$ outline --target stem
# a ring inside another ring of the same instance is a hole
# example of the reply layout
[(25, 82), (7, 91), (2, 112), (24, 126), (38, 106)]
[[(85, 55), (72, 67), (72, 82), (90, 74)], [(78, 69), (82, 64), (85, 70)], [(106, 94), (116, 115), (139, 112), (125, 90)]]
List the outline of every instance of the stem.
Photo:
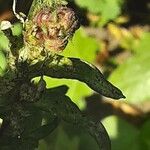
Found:
[(17, 19), (19, 19), (22, 24), (24, 25), (24, 21), (25, 23), (23, 16), (22, 16), (16, 12), (16, 6), (17, 0), (13, 0), (13, 7), (12, 7), (14, 15), (15, 15)]

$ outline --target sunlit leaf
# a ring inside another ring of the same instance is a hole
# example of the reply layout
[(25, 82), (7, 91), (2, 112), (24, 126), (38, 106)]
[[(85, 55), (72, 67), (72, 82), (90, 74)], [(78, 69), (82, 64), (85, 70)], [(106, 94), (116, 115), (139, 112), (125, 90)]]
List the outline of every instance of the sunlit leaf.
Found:
[(18, 36), (22, 34), (22, 24), (21, 23), (17, 23), (13, 25), (12, 30), (14, 36)]
[(99, 45), (95, 38), (89, 37), (84, 30), (85, 29), (81, 27), (77, 32), (76, 30), (76, 32), (72, 39), (67, 46), (67, 47), (62, 54), (63, 55), (67, 57), (70, 57), (79, 58), (89, 62), (93, 62), (95, 59), (96, 53), (99, 49)]
[(129, 148), (129, 144), (130, 146), (130, 150), (138, 150), (139, 146), (138, 142), (139, 142), (138, 138), (139, 132), (137, 129), (125, 121), (114, 116), (113, 116), (106, 118), (102, 121), (111, 139), (112, 146), (112, 150), (125, 150)]
[(121, 12), (121, 1), (119, 0), (103, 0), (100, 7), (101, 7), (102, 11), (101, 9), (101, 13), (102, 19), (101, 17), (100, 24), (104, 25), (103, 24), (107, 23), (107, 21), (112, 20), (118, 17)]
[(7, 38), (1, 30), (0, 32), (0, 50), (4, 50), (5, 51), (9, 50), (9, 42)]
[(7, 64), (6, 59), (2, 51), (0, 49), (0, 76), (3, 75), (4, 72), (6, 68)]
[(81, 7), (85, 8), (94, 13), (98, 13), (101, 12), (101, 6), (102, 0), (75, 0), (77, 4)]
[(84, 8), (93, 13), (97, 13), (100, 14), (101, 18), (100, 20), (100, 24), (103, 25), (109, 21), (110, 20), (112, 20), (118, 17), (118, 16), (121, 12), (121, 8), (123, 1), (119, 0), (76, 0), (76, 2), (80, 7)]
[[(95, 39), (87, 36), (84, 30), (82, 28), (78, 30), (73, 38), (69, 43), (67, 47), (63, 53), (62, 55), (72, 57), (80, 58), (89, 62), (93, 63), (96, 55), (96, 51), (98, 50), (98, 45)], [(85, 85), (85, 84), (78, 81), (66, 80), (65, 79), (61, 80), (54, 79), (50, 78), (46, 78), (47, 86), (49, 87), (58, 86), (64, 84), (66, 84), (69, 88), (69, 90), (67, 94), (80, 108), (83, 108), (84, 106), (84, 100), (83, 102), (84, 97), (90, 95), (92, 92), (92, 90), (86, 86)]]
[(149, 93), (150, 85), (150, 60), (150, 51), (147, 51), (147, 53), (144, 52), (139, 55), (136, 55), (127, 60), (125, 63), (120, 66), (112, 73), (110, 77), (110, 81), (112, 82), (119, 87), (120, 87), (126, 96), (127, 100), (132, 103), (138, 103), (149, 99), (150, 97), (150, 91)]
[[(45, 62), (44, 60), (45, 66), (44, 64), (43, 69), (44, 75), (55, 78), (58, 78), (75, 79), (87, 84), (89, 87), (100, 94), (105, 95), (103, 96), (110, 97), (116, 99), (125, 98), (125, 97), (121, 91), (116, 87), (104, 78), (103, 74), (94, 66), (90, 64), (79, 59), (74, 58), (70, 58), (64, 57), (60, 55), (54, 55), (56, 56), (51, 56), (53, 57), (53, 61), (51, 61), (52, 59), (51, 57), (47, 58)], [(43, 63), (43, 61), (41, 61), (29, 67), (30, 74), (30, 78), (33, 78), (41, 75), (40, 68), (40, 67)]]
[(143, 54), (144, 52), (146, 56), (148, 52), (149, 54), (150, 48), (150, 42), (149, 44), (150, 38), (150, 33), (146, 32), (148, 33), (144, 33), (141, 37), (140, 41), (138, 43), (134, 48), (133, 50), (138, 54)]

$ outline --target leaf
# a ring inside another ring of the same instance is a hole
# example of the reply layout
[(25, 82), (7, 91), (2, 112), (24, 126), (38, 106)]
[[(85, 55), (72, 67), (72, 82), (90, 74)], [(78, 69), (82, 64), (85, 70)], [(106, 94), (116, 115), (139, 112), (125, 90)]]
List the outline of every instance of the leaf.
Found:
[[(70, 42), (65, 50), (62, 55), (66, 56), (67, 57), (73, 57), (80, 58), (89, 62), (94, 62), (95, 57), (97, 49), (98, 49), (98, 45), (95, 39), (92, 38), (87, 36), (83, 28), (80, 28), (76, 33), (73, 38)], [(79, 81), (67, 80), (64, 79), (60, 80), (50, 78), (46, 78), (47, 87), (49, 88), (54, 86), (58, 86), (64, 84), (66, 84), (69, 88), (69, 90), (67, 94), (80, 108), (83, 108), (84, 106), (84, 101), (82, 101), (84, 97), (90, 95), (92, 92), (92, 90)]]
[(149, 53), (150, 47), (149, 40), (150, 42), (150, 33), (146, 32), (148, 33), (144, 32), (146, 33), (143, 33), (140, 39), (140, 40), (134, 48), (133, 50), (138, 54), (140, 55), (141, 54), (145, 53)]
[(7, 37), (6, 37), (2, 31), (0, 31), (0, 50), (8, 51), (9, 49), (9, 41)]
[(74, 102), (78, 105), (78, 107), (82, 109), (82, 107), (83, 109), (85, 104), (83, 100), (83, 98), (86, 96), (90, 96), (88, 95), (92, 94), (92, 90), (83, 83), (79, 82), (79, 81), (64, 79), (59, 80), (57, 79), (46, 77), (43, 79), (46, 81), (47, 85), (48, 89), (49, 88), (62, 85), (63, 84), (67, 85), (69, 88), (68, 93), (67, 91), (67, 96), (69, 96), (72, 100)]
[(58, 128), (58, 132), (56, 141), (55, 146), (55, 150), (60, 150), (58, 149), (65, 150), (78, 150), (79, 138), (77, 136), (70, 138), (62, 127), (61, 126)]
[(150, 91), (149, 93), (150, 85), (150, 69), (149, 71), (150, 65), (150, 51), (147, 51), (146, 54), (144, 50), (140, 55), (136, 55), (127, 60), (124, 64), (120, 65), (111, 75), (109, 79), (112, 82), (116, 85), (121, 88), (124, 94), (125, 94), (128, 101), (135, 104), (138, 103), (148, 100), (150, 97)]
[(30, 138), (34, 140), (38, 140), (42, 139), (47, 136), (58, 126), (58, 122), (59, 122), (57, 118), (56, 118), (50, 122), (47, 123), (49, 124), (43, 125), (41, 126), (27, 135), (27, 137), (24, 137), (28, 139), (29, 138)]
[[(93, 138), (87, 133), (82, 130), (82, 131), (80, 131), (82, 133), (81, 136), (80, 138), (79, 149), (77, 150), (85, 150), (83, 149), (88, 150), (92, 150), (90, 149), (95, 150), (99, 150), (99, 146), (98, 145), (94, 139), (95, 138)], [(82, 132), (85, 132), (83, 134)]]
[(80, 7), (88, 9), (88, 11), (89, 11), (93, 13), (101, 14), (101, 17), (100, 24), (103, 25), (109, 21), (110, 20), (112, 20), (118, 17), (119, 14), (120, 16), (121, 11), (121, 7), (123, 2), (120, 0), (76, 0), (76, 2)]
[[(8, 131), (8, 133), (1, 136), (0, 145), (0, 149), (8, 150), (12, 149), (15, 150), (34, 150), (35, 147), (37, 147), (38, 141), (39, 140), (29, 138), (30, 133), (31, 131), (35, 131), (41, 124), (42, 118), (41, 111), (40, 111), (34, 107), (33, 108), (32, 104), (22, 102), (21, 104), (22, 104), (24, 108), (22, 109), (19, 108), (22, 107), (17, 105), (16, 107), (12, 109), (12, 106), (8, 106), (8, 108), (3, 118), (4, 122), (5, 122), (7, 115), (9, 115), (13, 112), (18, 120), (16, 121), (15, 119), (15, 123), (17, 122), (18, 124), (16, 125), (20, 127), (22, 132), (21, 132), (17, 134), (13, 134), (13, 132), (16, 132), (16, 128), (15, 129), (8, 126), (9, 133)], [(28, 137), (28, 138), (24, 138), (25, 136), (26, 134)], [(12, 110), (15, 109), (17, 110)], [(14, 129), (15, 131), (13, 131)]]
[[(62, 124), (62, 122), (57, 129), (50, 135), (46, 138), (40, 142), (40, 144), (38, 148), (38, 150), (45, 150), (49, 149), (56, 150), (79, 150), (79, 145), (80, 139), (77, 134), (75, 135), (74, 136), (72, 130), (73, 130), (76, 128), (69, 125), (65, 126), (66, 128), (70, 128), (68, 129), (64, 129), (64, 126), (65, 125), (67, 124), (65, 124), (63, 122), (63, 126)], [(65, 131), (68, 130), (71, 132), (71, 136)]]
[(81, 128), (86, 131), (92, 136), (94, 137), (98, 144), (101, 150), (110, 150), (110, 143), (108, 135), (104, 127), (100, 122), (98, 123), (93, 122), (88, 119), (84, 117), (79, 109), (76, 105), (76, 104), (71, 101), (69, 97), (65, 96), (59, 96), (61, 95), (55, 96), (53, 96), (53, 99), (50, 99), (52, 95), (48, 91), (44, 94), (43, 101), (42, 99), (40, 104), (39, 102), (35, 105), (41, 107), (42, 107), (46, 110), (55, 114), (57, 114), (57, 116), (66, 122), (70, 124)]
[(105, 118), (102, 122), (104, 125), (111, 139), (112, 146), (112, 150), (127, 150), (129, 147), (130, 144), (130, 150), (139, 150), (139, 132), (136, 128), (125, 121), (115, 116), (113, 116)]
[(51, 88), (47, 89), (48, 93), (51, 94), (49, 93), (56, 94), (57, 96), (57, 94), (61, 95), (65, 95), (67, 92), (69, 88), (67, 87), (69, 86), (63, 85), (59, 86), (58, 86)]
[(150, 118), (149, 120), (145, 122), (141, 129), (140, 135), (139, 138), (140, 136), (141, 149), (148, 150), (150, 149), (150, 127), (149, 129), (150, 125)]
[(66, 100), (65, 98), (62, 103), (60, 101), (60, 107), (58, 108), (60, 112), (59, 113), (59, 114), (63, 120), (73, 125), (75, 125), (85, 131), (89, 133), (96, 141), (100, 149), (101, 150), (110, 150), (110, 141), (107, 132), (104, 127), (100, 122), (97, 123), (92, 121), (87, 118), (82, 116), (82, 114), (75, 104), (68, 98), (66, 96)]
[(72, 40), (71, 40), (62, 54), (63, 56), (68, 57), (73, 57), (78, 58), (86, 60), (84, 61), (93, 62), (95, 59), (96, 53), (99, 48), (98, 42), (93, 38), (88, 36), (84, 30), (85, 29), (81, 27), (78, 31), (76, 31), (75, 35), (74, 35)]
[(30, 77), (31, 78), (33, 78), (37, 76), (40, 76), (41, 72), (40, 66), (44, 63), (46, 63), (45, 64), (42, 69), (44, 73), (44, 75), (49, 76), (55, 78), (59, 78), (76, 79), (85, 83), (92, 89), (101, 94), (107, 97), (110, 97), (116, 99), (124, 98), (124, 96), (120, 90), (105, 79), (101, 72), (95, 67), (92, 65), (82, 61), (79, 59), (71, 58), (67, 58), (59, 55), (55, 55), (52, 61), (52, 58), (47, 58), (44, 62), (42, 61), (29, 67)]
[(111, 150), (111, 145), (109, 137), (105, 128), (101, 122), (96, 123), (91, 121), (87, 121), (83, 123), (86, 123), (85, 127), (85, 131), (86, 129), (91, 135), (92, 136), (94, 137), (96, 141), (99, 146), (100, 150)]
[(12, 32), (14, 36), (18, 36), (22, 34), (22, 24), (20, 23), (15, 23), (12, 28)]
[(106, 23), (110, 20), (112, 20), (118, 17), (121, 12), (121, 1), (119, 0), (103, 0), (102, 4), (101, 5), (101, 10), (102, 8), (101, 13), (101, 15), (102, 17), (100, 21), (101, 24), (105, 24)]
[(2, 51), (0, 51), (0, 75), (1, 77), (4, 73), (7, 66), (7, 65), (6, 59)]
[(24, 130), (23, 135), (21, 136), (25, 136), (27, 133), (27, 135), (41, 126), (42, 118), (43, 117), (42, 112), (35, 107), (34, 106), (34, 105), (27, 103), (22, 103), (24, 107), (24, 108), (27, 112), (27, 115), (26, 113), (24, 118), (22, 117), (24, 125), (23, 124)]
[(0, 149), (3, 150), (13, 150), (11, 149), (16, 150), (35, 150), (35, 147), (37, 147), (38, 142), (33, 140), (23, 140), (18, 138), (12, 137), (9, 137), (5, 138), (1, 138), (0, 143)]
[(75, 0), (75, 1), (79, 6), (87, 9), (93, 13), (100, 13), (101, 11), (101, 6), (102, 0)]
[[(3, 115), (7, 113), (5, 112), (7, 112), (11, 109), (8, 107), (0, 106), (0, 118), (3, 118), (5, 116)], [(0, 122), (0, 124), (1, 124), (1, 123)]]

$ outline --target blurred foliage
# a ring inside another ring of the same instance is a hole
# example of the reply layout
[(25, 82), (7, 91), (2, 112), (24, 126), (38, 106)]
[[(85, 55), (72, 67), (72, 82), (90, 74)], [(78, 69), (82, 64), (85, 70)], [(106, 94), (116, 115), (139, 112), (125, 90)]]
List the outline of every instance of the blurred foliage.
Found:
[(146, 48), (145, 51), (143, 46), (143, 50), (140, 52), (139, 53), (141, 54), (136, 54), (130, 58), (124, 63), (117, 68), (111, 75), (110, 78), (110, 80), (121, 88), (124, 92), (128, 101), (136, 104), (137, 103), (142, 102), (146, 100), (149, 100), (150, 96), (149, 90), (150, 88), (150, 69), (149, 71), (150, 63), (150, 50), (149, 52)]
[(137, 42), (136, 40), (136, 45), (131, 49), (134, 53), (134, 55), (132, 56), (126, 61), (122, 64), (111, 74), (110, 79), (110, 80), (121, 88), (124, 92), (126, 96), (129, 101), (136, 104), (136, 103), (141, 102), (147, 100), (149, 100), (150, 96), (149, 92), (150, 84), (150, 77), (149, 79), (150, 73), (149, 69), (150, 65), (149, 62), (150, 54), (150, 50), (149, 52), (150, 46), (149, 42), (150, 38), (150, 33), (146, 33), (144, 32), (141, 36), (141, 37)]
[(114, 116), (112, 116), (107, 118), (103, 121), (103, 122), (112, 140), (112, 150), (125, 150), (129, 148), (129, 144), (130, 145), (130, 149), (133, 150), (137, 150), (139, 145), (138, 143), (139, 141), (138, 142), (139, 136), (139, 132), (136, 128), (129, 124), (125, 121), (121, 119)]
[[(114, 19), (118, 17), (119, 14), (120, 16), (121, 10), (121, 6), (123, 1), (121, 0), (112, 0), (114, 1), (106, 0), (94, 0), (96, 1), (90, 0), (75, 0), (76, 3), (81, 7), (86, 9), (92, 13), (100, 14), (101, 15), (100, 18), (100, 24), (103, 25), (107, 23), (109, 21)], [(110, 12), (111, 9), (111, 14)]]
[[(81, 129), (73, 127), (73, 128), (67, 124), (63, 124), (63, 122), (53, 133), (53, 135), (48, 137), (44, 140), (41, 141), (41, 146), (40, 144), (39, 150), (44, 150), (50, 149), (57, 150), (81, 150), (85, 149), (87, 150), (91, 150), (91, 146), (94, 150), (99, 150), (99, 148), (94, 140), (89, 135), (89, 134), (83, 132)], [(52, 141), (50, 144), (49, 141)], [(55, 140), (53, 139), (51, 138), (55, 138)]]
[[(81, 22), (88, 22), (86, 26), (82, 26), (76, 33), (65, 50), (63, 55), (71, 57), (78, 57), (91, 63), (95, 63), (106, 72), (109, 72), (109, 80), (123, 91), (126, 96), (126, 102), (130, 104), (139, 105), (150, 99), (150, 46), (150, 28), (149, 24), (150, 20), (150, 2), (147, 0), (142, 1), (114, 0), (70, 0), (71, 6), (76, 8), (82, 16)], [(102, 120), (108, 132), (112, 141), (112, 150), (124, 150), (128, 149), (133, 150), (150, 150), (150, 120), (147, 120), (140, 128), (134, 127), (131, 123), (127, 122), (122, 118), (118, 118), (117, 116), (112, 116)], [(82, 149), (91, 150), (99, 150), (94, 140), (88, 135), (79, 129), (73, 128), (66, 124), (62, 124), (48, 137), (40, 142), (39, 150), (47, 150), (51, 149), (56, 150), (84, 150)], [(62, 80), (53, 79), (45, 77), (47, 83), (47, 87), (51, 87), (65, 84), (70, 87), (71, 87), (67, 93), (72, 100), (81, 108), (86, 110), (86, 104), (85, 97), (93, 94), (92, 90), (80, 82), (76, 81), (62, 79)], [(4, 35), (0, 32), (0, 75), (5, 70), (6, 64), (4, 52), (8, 51), (8, 41)], [(17, 23), (14, 27), (14, 34), (18, 36), (21, 32), (21, 25)], [(98, 32), (93, 31), (91, 38), (86, 31), (88, 27), (91, 31), (96, 28)], [(2, 9), (2, 3), (6, 8), (7, 4), (7, 1), (1, 0), (0, 3)], [(102, 29), (104, 33), (99, 32)], [(99, 33), (102, 36), (99, 38)]]

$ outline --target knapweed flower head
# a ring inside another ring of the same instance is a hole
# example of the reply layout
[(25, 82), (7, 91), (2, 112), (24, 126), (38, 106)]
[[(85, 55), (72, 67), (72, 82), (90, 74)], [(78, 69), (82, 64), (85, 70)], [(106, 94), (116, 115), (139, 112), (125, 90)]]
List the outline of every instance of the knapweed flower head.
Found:
[(26, 31), (24, 34), (25, 38), (25, 42), (31, 45), (35, 46), (39, 46), (44, 48), (49, 51), (59, 52), (60, 51), (64, 50), (67, 44), (70, 37), (72, 37), (75, 32), (79, 27), (79, 22), (78, 18), (75, 13), (72, 9), (65, 6), (59, 6), (54, 9), (50, 8), (47, 7), (37, 11), (35, 15), (29, 20), (26, 23)]

